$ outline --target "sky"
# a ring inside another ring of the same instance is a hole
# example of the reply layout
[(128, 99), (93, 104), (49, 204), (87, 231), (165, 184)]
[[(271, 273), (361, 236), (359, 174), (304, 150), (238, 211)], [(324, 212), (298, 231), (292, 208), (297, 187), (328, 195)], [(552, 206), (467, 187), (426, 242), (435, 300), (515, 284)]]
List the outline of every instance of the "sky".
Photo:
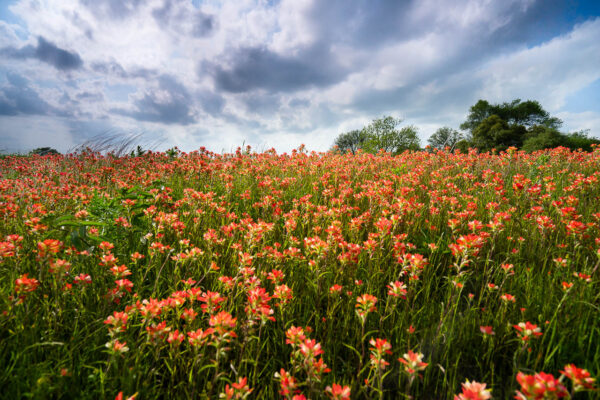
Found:
[(229, 0), (0, 0), (0, 152), (24, 152), (47, 145), (64, 153), (93, 138), (137, 135), (141, 147), (163, 150), (175, 146), (186, 152), (203, 146), (215, 152), (229, 152), (242, 145), (251, 145), (257, 152), (273, 148), (282, 153), (305, 144), (308, 150), (327, 151), (339, 133), (362, 128), (375, 118), (391, 115), (417, 127), (422, 145), (442, 125), (457, 128), (479, 98), (495, 103), (517, 99), (539, 101), (547, 111), (563, 120), (563, 131), (589, 130), (589, 134), (600, 138), (600, 1), (510, 0)]

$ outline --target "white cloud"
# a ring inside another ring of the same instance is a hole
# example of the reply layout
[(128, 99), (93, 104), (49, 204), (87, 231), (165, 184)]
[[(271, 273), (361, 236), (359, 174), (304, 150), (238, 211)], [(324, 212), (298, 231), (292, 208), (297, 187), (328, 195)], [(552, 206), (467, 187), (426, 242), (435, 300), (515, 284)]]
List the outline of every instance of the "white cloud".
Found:
[[(598, 120), (595, 113), (572, 114), (561, 112), (569, 95), (600, 78), (600, 48), (596, 40), (600, 35), (600, 18), (575, 26), (569, 33), (529, 48), (519, 42), (519, 34), (543, 3), (535, 0), (514, 0), (503, 2), (466, 0), (450, 3), (440, 0), (368, 4), (352, 0), (339, 3), (310, 0), (242, 0), (228, 2), (205, 0), (198, 9), (190, 1), (138, 0), (20, 0), (10, 8), (29, 30), (29, 39), (24, 43), (15, 32), (16, 27), (0, 21), (0, 47), (21, 48), (27, 44), (36, 45), (38, 36), (82, 58), (84, 67), (65, 72), (34, 60), (8, 60), (2, 67), (27, 77), (36, 93), (56, 110), (73, 112), (72, 121), (102, 121), (102, 126), (148, 132), (166, 138), (162, 146), (190, 150), (203, 144), (215, 150), (235, 148), (243, 142), (288, 150), (305, 142), (310, 149), (327, 150), (338, 133), (360, 127), (385, 113), (405, 118), (405, 123), (418, 125), (423, 144), (429, 134), (442, 125), (458, 126), (478, 98), (504, 102), (517, 98), (539, 100), (545, 108), (565, 120), (565, 126), (588, 126)], [(0, 117), (15, 129), (19, 124), (38, 133), (41, 119), (53, 120), (58, 142), (76, 142), (80, 139), (67, 133), (73, 127), (58, 117)], [(215, 71), (226, 71), (230, 85), (225, 88), (215, 75)], [(186, 109), (185, 115), (175, 119), (177, 104)], [(120, 88), (136, 88), (128, 96), (119, 94)], [(29, 144), (36, 134), (30, 134), (25, 141)]]

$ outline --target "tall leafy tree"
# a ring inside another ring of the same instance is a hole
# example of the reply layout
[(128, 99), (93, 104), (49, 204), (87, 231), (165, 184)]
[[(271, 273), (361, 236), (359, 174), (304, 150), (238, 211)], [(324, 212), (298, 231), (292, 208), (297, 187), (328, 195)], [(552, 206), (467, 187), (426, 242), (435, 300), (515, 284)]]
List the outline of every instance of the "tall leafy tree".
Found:
[(499, 104), (491, 104), (485, 100), (480, 100), (470, 108), (470, 111), (466, 121), (460, 127), (461, 129), (473, 133), (476, 128), (480, 124), (487, 118), (495, 114), (510, 125), (523, 125), (527, 130), (536, 125), (541, 125), (557, 129), (561, 126), (562, 122), (560, 119), (550, 116), (548, 112), (542, 108), (539, 102), (530, 100), (523, 102), (519, 99), (516, 99), (511, 102), (506, 102)]
[(521, 125), (509, 125), (507, 122), (496, 115), (492, 115), (481, 122), (475, 129), (472, 134), (472, 141), (475, 147), (483, 151), (489, 151), (493, 149), (500, 151), (512, 146), (518, 148), (522, 146), (524, 138), (527, 132), (526, 128)]
[(334, 146), (336, 146), (340, 152), (344, 153), (349, 152), (355, 154), (358, 149), (362, 148), (363, 144), (368, 138), (367, 134), (364, 130), (353, 130), (339, 135), (334, 142)]
[(373, 120), (373, 122), (364, 128), (368, 138), (364, 145), (365, 151), (375, 153), (381, 150), (394, 154), (398, 154), (406, 150), (418, 150), (420, 147), (420, 142), (418, 137), (417, 128), (411, 125), (400, 128), (398, 126), (402, 123), (402, 119), (397, 119), (390, 116), (385, 117)]
[(447, 147), (453, 150), (458, 142), (464, 139), (463, 134), (456, 130), (446, 126), (438, 129), (428, 140), (429, 145), (433, 148), (439, 149), (443, 149)]
[[(498, 104), (491, 104), (485, 100), (480, 100), (472, 106), (466, 120), (459, 128), (468, 132), (470, 136), (470, 144), (483, 151), (488, 151), (492, 149), (503, 150), (511, 146), (521, 148), (527, 142), (527, 149), (535, 149), (546, 144), (554, 147), (558, 140), (558, 129), (563, 122), (559, 119), (551, 116), (537, 101), (529, 100), (523, 102), (519, 98), (515, 100)], [(543, 137), (535, 138), (542, 133)]]
[(381, 118), (373, 120), (369, 125), (360, 130), (355, 130), (340, 134), (335, 140), (334, 144), (342, 153), (351, 152), (354, 154), (359, 148), (367, 152), (376, 153), (381, 150), (394, 154), (398, 154), (406, 150), (418, 150), (420, 147), (420, 142), (418, 136), (417, 128), (411, 125), (400, 128), (402, 120), (394, 118), (390, 116), (386, 116)]

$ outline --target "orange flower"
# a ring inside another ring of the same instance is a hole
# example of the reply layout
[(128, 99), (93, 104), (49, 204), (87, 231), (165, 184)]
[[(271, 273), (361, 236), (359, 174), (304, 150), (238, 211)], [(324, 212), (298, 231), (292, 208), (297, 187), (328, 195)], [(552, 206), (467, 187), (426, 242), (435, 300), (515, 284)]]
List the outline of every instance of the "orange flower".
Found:
[(361, 320), (362, 324), (364, 324), (369, 313), (376, 311), (376, 307), (377, 299), (375, 296), (369, 294), (365, 294), (358, 297), (356, 305), (356, 312)]

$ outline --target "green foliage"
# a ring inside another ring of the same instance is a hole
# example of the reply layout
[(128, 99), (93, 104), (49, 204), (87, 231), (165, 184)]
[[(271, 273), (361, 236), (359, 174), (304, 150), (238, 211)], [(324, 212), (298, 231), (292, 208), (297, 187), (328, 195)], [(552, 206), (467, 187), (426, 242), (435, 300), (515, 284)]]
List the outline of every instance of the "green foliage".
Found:
[(136, 149), (131, 151), (130, 156), (133, 157), (140, 157), (144, 155), (147, 151), (142, 148), (142, 146), (138, 145)]
[(507, 122), (495, 114), (483, 120), (473, 131), (472, 139), (473, 145), (482, 151), (489, 151), (493, 149), (500, 151), (505, 150), (510, 146), (521, 147), (524, 136), (527, 132), (525, 127), (521, 125), (509, 125)]
[(416, 126), (409, 126), (398, 128), (403, 120), (394, 118), (390, 116), (386, 116), (381, 118), (373, 120), (369, 125), (360, 130), (356, 130), (341, 134), (336, 139), (334, 143), (342, 153), (350, 151), (354, 154), (359, 148), (370, 153), (376, 153), (382, 150), (389, 152), (395, 155), (407, 150), (419, 150), (420, 144)]
[(521, 125), (528, 129), (536, 125), (542, 125), (557, 129), (563, 123), (560, 119), (551, 117), (547, 111), (543, 109), (539, 102), (530, 100), (523, 102), (518, 98), (509, 103), (507, 102), (500, 104), (491, 104), (485, 100), (480, 100), (470, 108), (470, 111), (466, 121), (459, 128), (474, 133), (475, 129), (485, 120), (494, 114), (511, 126), (517, 125)]
[[(482, 151), (489, 151), (493, 149), (500, 151), (512, 146), (530, 152), (562, 146), (574, 150), (581, 149), (585, 151), (592, 151), (592, 145), (599, 144), (600, 140), (588, 137), (588, 132), (584, 131), (567, 134), (559, 132), (562, 121), (555, 117), (551, 117), (547, 111), (543, 109), (539, 102), (530, 100), (523, 102), (518, 98), (509, 103), (491, 104), (485, 100), (480, 100), (471, 107), (467, 120), (459, 127), (469, 132), (471, 136), (467, 143), (462, 143), (460, 147), (475, 147)], [(430, 139), (430, 143), (437, 144), (441, 141), (442, 135), (437, 132)]]
[(572, 133), (563, 135), (563, 146), (573, 150), (581, 149), (585, 151), (592, 151), (592, 145), (600, 145), (600, 140), (595, 138), (590, 138), (587, 131), (580, 131)]
[(375, 153), (381, 150), (394, 154), (398, 154), (406, 150), (419, 150), (420, 144), (416, 127), (412, 126), (408, 126), (398, 129), (398, 127), (402, 121), (401, 119), (396, 119), (390, 116), (387, 116), (379, 119), (376, 119), (369, 125), (365, 129), (368, 139), (364, 145), (365, 151)]
[(340, 134), (335, 140), (334, 144), (342, 154), (349, 152), (355, 154), (358, 149), (362, 148), (363, 144), (368, 138), (364, 129), (362, 130), (354, 130), (344, 133)]
[(433, 148), (438, 149), (443, 149), (448, 147), (452, 150), (456, 147), (457, 143), (464, 139), (463, 134), (456, 130), (446, 126), (438, 129), (428, 140), (429, 145)]
[(463, 153), (467, 153), (470, 147), (472, 147), (472, 145), (470, 141), (466, 139), (463, 139), (456, 143), (455, 149), (458, 150)]
[(176, 146), (165, 151), (165, 153), (170, 159), (177, 158), (178, 154), (179, 156), (180, 151)]
[(542, 126), (536, 126), (527, 134), (528, 138), (524, 141), (522, 149), (527, 152), (531, 152), (548, 148), (552, 148), (564, 145), (565, 140), (565, 136), (555, 129)]
[(38, 155), (42, 156), (49, 155), (55, 155), (60, 154), (58, 151), (53, 148), (47, 147), (41, 147), (35, 149), (30, 152), (31, 155)]
[(592, 145), (596, 145), (600, 144), (600, 140), (589, 137), (586, 131), (582, 131), (566, 134), (561, 133), (555, 129), (541, 126), (536, 126), (528, 135), (528, 137), (525, 141), (522, 148), (525, 151), (530, 152), (562, 146), (574, 150), (593, 151)]

